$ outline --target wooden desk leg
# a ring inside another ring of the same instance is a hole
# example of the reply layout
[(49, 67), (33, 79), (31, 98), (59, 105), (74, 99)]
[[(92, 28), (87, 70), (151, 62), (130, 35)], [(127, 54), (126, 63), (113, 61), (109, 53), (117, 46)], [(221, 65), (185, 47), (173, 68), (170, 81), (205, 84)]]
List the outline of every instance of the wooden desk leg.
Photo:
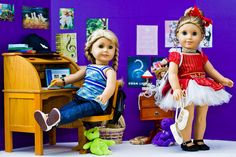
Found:
[(36, 129), (35, 134), (35, 154), (38, 155), (43, 155), (43, 133), (41, 129)]
[(12, 132), (10, 129), (10, 112), (9, 105), (10, 107), (9, 102), (9, 95), (4, 93), (4, 119), (5, 135), (5, 151), (8, 152), (12, 152), (13, 147), (13, 143)]
[[(35, 143), (35, 154), (38, 155), (43, 155), (43, 132), (40, 127), (35, 120), (35, 129), (34, 133)], [(42, 103), (41, 99), (40, 94), (35, 94), (35, 110), (41, 110), (42, 112)]]
[(49, 144), (52, 145), (56, 145), (56, 128), (54, 128), (56, 127), (52, 128), (51, 132), (50, 130), (49, 133)]
[(12, 132), (7, 128), (5, 128), (5, 151), (8, 152), (12, 152), (13, 145), (12, 142), (13, 142), (12, 139)]
[(86, 137), (84, 135), (84, 131), (86, 130), (84, 126), (82, 121), (79, 122), (78, 131), (78, 145), (73, 148), (72, 149), (72, 150), (79, 151), (83, 152), (83, 146), (87, 141)]

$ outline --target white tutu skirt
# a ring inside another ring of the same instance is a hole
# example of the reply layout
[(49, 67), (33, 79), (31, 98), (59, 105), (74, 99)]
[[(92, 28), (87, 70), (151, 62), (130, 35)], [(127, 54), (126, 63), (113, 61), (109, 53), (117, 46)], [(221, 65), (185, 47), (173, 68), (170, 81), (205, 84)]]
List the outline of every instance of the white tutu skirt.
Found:
[[(202, 86), (197, 84), (194, 80), (190, 80), (187, 87), (186, 92), (185, 106), (187, 106), (191, 104), (192, 103), (196, 106), (201, 106), (205, 105), (212, 106), (222, 105), (224, 103), (228, 103), (232, 95), (227, 92), (223, 89), (216, 91), (210, 87), (206, 86)], [(163, 98), (160, 103), (160, 108), (167, 111), (167, 110), (171, 110), (175, 109), (178, 104), (179, 107), (179, 102), (175, 101), (172, 94), (170, 89), (165, 96)]]

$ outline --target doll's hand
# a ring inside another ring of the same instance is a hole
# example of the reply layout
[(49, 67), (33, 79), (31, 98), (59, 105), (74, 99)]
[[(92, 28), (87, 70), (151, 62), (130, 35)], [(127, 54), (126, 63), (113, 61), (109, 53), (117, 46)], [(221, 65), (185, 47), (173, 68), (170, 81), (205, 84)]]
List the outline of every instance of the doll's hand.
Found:
[(180, 89), (175, 89), (173, 92), (173, 96), (176, 101), (180, 100), (183, 96), (183, 91)]
[(108, 98), (104, 95), (100, 95), (98, 96), (97, 97), (97, 98), (104, 106), (108, 100)]
[(233, 87), (234, 83), (233, 81), (227, 78), (224, 78), (221, 84), (225, 86), (230, 87), (230, 88)]
[(50, 86), (64, 86), (64, 84), (62, 80), (63, 79), (57, 78), (52, 80), (51, 81)]

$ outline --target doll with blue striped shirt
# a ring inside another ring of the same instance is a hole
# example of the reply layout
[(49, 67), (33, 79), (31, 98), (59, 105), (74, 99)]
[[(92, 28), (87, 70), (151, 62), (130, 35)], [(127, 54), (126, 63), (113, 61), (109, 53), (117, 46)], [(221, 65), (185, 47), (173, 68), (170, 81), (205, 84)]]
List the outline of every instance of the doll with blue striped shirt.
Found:
[[(108, 105), (108, 100), (110, 99), (114, 92), (116, 84), (116, 72), (118, 68), (118, 56), (119, 48), (118, 40), (115, 34), (109, 30), (97, 29), (99, 30), (94, 31), (90, 37), (89, 37), (85, 46), (85, 55), (88, 60), (92, 63), (85, 67), (81, 67), (81, 69), (75, 73), (65, 77), (62, 79), (56, 79), (52, 80), (52, 83), (57, 86), (63, 86), (74, 83), (82, 79), (84, 80), (82, 87), (77, 91), (75, 96), (72, 101), (64, 105), (61, 109), (54, 108), (47, 114), (46, 114), (39, 110), (36, 110), (34, 114), (35, 119), (42, 129), (44, 131), (49, 131), (53, 126), (58, 125), (69, 123), (81, 118), (95, 115), (99, 115), (103, 114), (106, 109)], [(112, 65), (110, 67), (110, 61), (112, 61)]]

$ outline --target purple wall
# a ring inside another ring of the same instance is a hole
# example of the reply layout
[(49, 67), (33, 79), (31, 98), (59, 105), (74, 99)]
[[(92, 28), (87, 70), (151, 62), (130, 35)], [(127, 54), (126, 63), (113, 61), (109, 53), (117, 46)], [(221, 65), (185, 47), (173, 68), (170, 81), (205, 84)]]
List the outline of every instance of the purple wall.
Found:
[[(123, 78), (127, 84), (127, 56), (136, 56), (136, 25), (158, 25), (158, 42), (160, 56), (167, 56), (169, 50), (164, 47), (164, 20), (177, 20), (183, 13), (185, 9), (196, 3), (196, 0), (189, 1), (183, 0), (170, 0), (166, 3), (161, 0), (141, 0), (137, 1), (131, 0), (127, 1), (123, 0), (89, 0), (85, 1), (71, 0), (63, 1), (51, 0), (51, 4), (47, 1), (42, 1), (38, 0), (33, 2), (29, 1), (16, 0), (10, 2), (16, 5), (16, 18), (15, 22), (0, 22), (0, 33), (1, 37), (0, 46), (0, 53), (5, 52), (7, 48), (7, 44), (17, 42), (21, 40), (23, 36), (32, 31), (38, 33), (46, 38), (51, 44), (55, 51), (55, 34), (58, 33), (76, 32), (78, 45), (78, 65), (88, 64), (83, 54), (84, 50), (86, 25), (86, 19), (91, 18), (102, 17), (109, 18), (109, 28), (117, 34), (120, 42), (120, 60), (119, 65), (118, 78)], [(236, 1), (232, 0), (227, 1), (221, 0), (216, 1), (212, 0), (205, 1), (203, 0), (197, 0), (197, 4), (205, 13), (209, 17), (213, 19), (213, 48), (205, 50), (215, 68), (224, 75), (236, 81), (236, 76), (233, 72), (233, 53), (236, 49), (233, 45), (236, 45), (235, 39), (236, 29), (236, 15), (234, 8)], [(210, 108), (207, 120), (208, 124), (206, 132), (206, 138), (213, 139), (236, 140), (236, 126), (232, 125), (234, 118), (233, 111), (236, 111), (235, 102), (235, 89), (230, 89), (226, 88), (233, 96), (229, 104), (223, 106)], [(155, 126), (152, 121), (140, 121), (137, 103), (137, 96), (141, 90), (138, 88), (129, 88), (125, 84), (124, 89), (127, 95), (125, 115), (124, 113), (127, 126), (124, 137), (125, 140), (141, 135), (148, 135), (150, 130)], [(36, 6), (34, 5), (47, 7), (51, 6), (51, 30), (23, 30), (21, 23), (21, 5)], [(59, 8), (75, 7), (75, 29), (71, 31), (59, 29)], [(59, 141), (75, 141), (76, 134), (76, 130), (66, 130), (58, 129), (59, 134), (57, 135)], [(3, 141), (3, 96), (1, 92), (0, 115), (0, 141)], [(27, 137), (26, 135), (19, 134), (15, 139), (17, 144), (14, 145), (19, 146), (19, 141), (22, 137), (26, 137), (24, 141), (29, 142), (25, 144), (32, 144), (33, 137)], [(2, 57), (1, 59), (0, 70), (3, 76)], [(3, 89), (3, 81), (1, 76), (1, 85), (0, 89)], [(3, 149), (3, 143), (0, 143), (0, 148)], [(2, 0), (0, 2), (10, 3)]]

